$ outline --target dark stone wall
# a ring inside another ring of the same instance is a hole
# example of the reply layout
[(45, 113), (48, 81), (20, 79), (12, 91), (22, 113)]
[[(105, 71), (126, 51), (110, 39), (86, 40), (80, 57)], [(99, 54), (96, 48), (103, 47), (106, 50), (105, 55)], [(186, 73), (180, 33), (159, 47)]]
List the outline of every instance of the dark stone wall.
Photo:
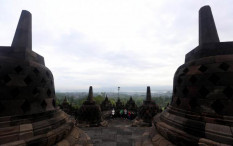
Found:
[(54, 81), (53, 76), (50, 70), (43, 65), (37, 63), (33, 61), (26, 61), (10, 58), (4, 57), (0, 57), (0, 104), (1, 109), (0, 116), (14, 115), (27, 114), (37, 113), (50, 110), (54, 110), (55, 106), (55, 96)]
[(215, 56), (207, 57), (190, 62), (183, 65), (179, 67), (175, 74), (174, 79), (173, 95), (172, 106), (186, 110), (192, 111), (200, 114), (223, 115), (233, 116), (233, 59), (233, 55), (221, 55)]

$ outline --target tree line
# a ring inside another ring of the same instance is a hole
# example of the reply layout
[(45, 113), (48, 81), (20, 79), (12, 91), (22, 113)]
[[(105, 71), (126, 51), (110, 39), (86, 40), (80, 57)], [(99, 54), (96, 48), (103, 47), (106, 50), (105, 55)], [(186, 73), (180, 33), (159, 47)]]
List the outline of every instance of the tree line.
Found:
[[(65, 95), (68, 101), (74, 109), (75, 108), (80, 108), (83, 102), (87, 99), (87, 95), (84, 95), (80, 97), (78, 97), (74, 94), (75, 95), (68, 95), (64, 93), (56, 93), (56, 101), (57, 105), (61, 105), (65, 97)], [(152, 97), (152, 100), (154, 100), (158, 106), (162, 108), (163, 110), (167, 105), (167, 104), (171, 102), (171, 97), (167, 96), (160, 96), (156, 97)], [(142, 105), (143, 104), (143, 100), (145, 100), (145, 97), (135, 96), (137, 97), (133, 97), (133, 99), (138, 107)], [(94, 96), (94, 100), (97, 104), (101, 104), (104, 100), (105, 98), (103, 94), (98, 95)], [(130, 96), (122, 95), (120, 95), (120, 99), (123, 104), (127, 104), (125, 103), (129, 100)], [(108, 97), (109, 101), (114, 105), (117, 100), (117, 98)]]

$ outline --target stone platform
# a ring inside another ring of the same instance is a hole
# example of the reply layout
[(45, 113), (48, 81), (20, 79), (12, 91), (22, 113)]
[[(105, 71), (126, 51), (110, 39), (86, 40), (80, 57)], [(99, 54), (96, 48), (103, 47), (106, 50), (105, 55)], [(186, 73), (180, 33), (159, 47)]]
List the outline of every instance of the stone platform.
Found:
[(88, 142), (91, 143), (95, 146), (153, 146), (151, 139), (150, 134), (151, 127), (131, 127), (132, 123), (132, 121), (126, 119), (116, 118), (118, 119), (110, 120), (109, 122), (109, 126), (107, 127), (98, 127), (84, 128), (80, 128), (92, 139)]

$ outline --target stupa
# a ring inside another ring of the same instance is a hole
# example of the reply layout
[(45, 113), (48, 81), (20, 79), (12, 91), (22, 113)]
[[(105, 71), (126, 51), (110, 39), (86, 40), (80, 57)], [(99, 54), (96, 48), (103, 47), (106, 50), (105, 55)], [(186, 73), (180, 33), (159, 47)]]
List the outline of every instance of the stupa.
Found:
[(157, 105), (154, 101), (152, 101), (151, 97), (151, 93), (150, 86), (148, 86), (147, 89), (146, 96), (146, 100), (143, 101), (143, 105), (140, 107), (139, 108), (139, 119), (140, 117), (143, 121), (144, 122), (149, 123), (151, 124), (153, 117), (158, 113), (159, 109)]
[(199, 45), (191, 51), (185, 55), (185, 63), (178, 68), (174, 77), (172, 102), (154, 123), (157, 129), (161, 135), (173, 143), (177, 145), (218, 145), (222, 144), (231, 145), (233, 144), (233, 42), (220, 42), (210, 7), (208, 6), (203, 6), (199, 11)]
[(27, 11), (23, 10), (20, 17), (13, 41), (11, 46), (5, 47), (0, 47), (0, 94), (1, 92), (0, 101), (0, 144), (11, 145), (62, 145), (66, 144), (73, 145), (79, 141), (81, 130), (74, 126), (74, 123), (71, 117), (56, 107), (55, 96), (54, 81), (52, 73), (45, 65), (43, 57), (32, 51), (32, 32), (31, 13)]
[(118, 98), (116, 104), (116, 109), (119, 110), (123, 109), (124, 107), (123, 103), (121, 102), (120, 98)]
[(113, 107), (111, 102), (109, 100), (106, 94), (105, 100), (101, 103), (101, 111), (105, 111), (112, 110), (112, 106)]
[(135, 102), (132, 97), (132, 95), (129, 100), (127, 102), (125, 106), (129, 111), (133, 111), (137, 112), (137, 106)]
[(80, 108), (79, 111), (78, 119), (79, 123), (89, 124), (87, 125), (91, 126), (100, 126), (100, 123), (103, 121), (101, 115), (101, 111), (100, 106), (96, 104), (93, 98), (93, 91), (92, 86), (90, 86), (88, 96), (86, 101), (84, 101), (84, 102)]
[(61, 108), (65, 113), (70, 114), (71, 110), (71, 106), (68, 101), (66, 97), (65, 97), (61, 105)]

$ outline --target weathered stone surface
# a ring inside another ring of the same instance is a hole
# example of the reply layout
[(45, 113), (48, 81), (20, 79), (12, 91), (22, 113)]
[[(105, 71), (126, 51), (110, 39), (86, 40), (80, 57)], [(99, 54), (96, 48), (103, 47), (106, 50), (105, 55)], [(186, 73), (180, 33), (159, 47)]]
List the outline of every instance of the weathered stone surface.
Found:
[(21, 47), (27, 50), (31, 51), (32, 49), (32, 19), (31, 13), (25, 10), (23, 10), (21, 15), (19, 21), (14, 37), (13, 41), (11, 46), (16, 48), (15, 52), (16, 51), (21, 51), (21, 49), (16, 49)]
[[(78, 123), (91, 126), (100, 126), (100, 122), (102, 122), (103, 121), (102, 116), (101, 110), (99, 105), (97, 105), (93, 99), (93, 91), (92, 86), (90, 86), (89, 91), (88, 97), (87, 99), (80, 108), (79, 111), (78, 119)], [(79, 125), (82, 126), (84, 125)]]
[(200, 138), (198, 144), (200, 146), (231, 146), (231, 145), (220, 143), (207, 139), (203, 138)]
[(150, 123), (146, 122), (143, 121), (143, 119), (137, 118), (135, 119), (134, 119), (132, 123), (132, 127), (149, 127), (152, 125)]
[(95, 127), (89, 128), (91, 127), (81, 128), (90, 136), (90, 140), (94, 145), (107, 146), (115, 146), (113, 145), (120, 146), (132, 146), (136, 145), (140, 146), (147, 145), (153, 145), (149, 134), (150, 127), (131, 127), (132, 121), (130, 120), (122, 120), (121, 118), (117, 118), (109, 121), (109, 126), (107, 127)]
[(136, 112), (137, 110), (137, 106), (135, 102), (132, 97), (132, 95), (130, 98), (125, 105), (125, 106), (129, 111), (133, 111)]
[(100, 108), (101, 106), (101, 111), (113, 110), (112, 109), (113, 107), (107, 96), (107, 94), (105, 100), (101, 103)]
[[(55, 92), (53, 76), (51, 72), (44, 64), (44, 58), (38, 54), (32, 51), (32, 47), (31, 16), (30, 12), (23, 10), (16, 31), (11, 47), (0, 47), (0, 90), (1, 94), (0, 99), (0, 145), (53, 145), (60, 141), (70, 134), (71, 130), (74, 129), (74, 123), (70, 116), (64, 113), (64, 112), (57, 108), (55, 100)], [(79, 140), (78, 139), (74, 139), (77, 141), (72, 141), (72, 145)]]
[(32, 131), (33, 130), (32, 125), (33, 124), (21, 124), (20, 127), (20, 132), (25, 132)]
[(208, 43), (219, 42), (219, 36), (218, 38), (217, 30), (215, 24), (214, 19), (212, 15), (211, 8), (208, 6), (203, 6), (199, 11), (199, 45), (201, 45), (205, 43)]
[(139, 109), (138, 114), (139, 114), (138, 117), (143, 120), (143, 122), (149, 123), (150, 127), (154, 116), (159, 112), (160, 112), (160, 110), (158, 106), (155, 102), (151, 100), (151, 93), (149, 85), (147, 88), (146, 98), (147, 99), (143, 101), (143, 105), (139, 107), (138, 111)]
[(199, 46), (194, 49), (187, 54), (186, 55), (185, 63), (178, 68), (175, 74), (173, 84), (173, 89), (172, 102), (160, 116), (160, 117), (154, 120), (154, 124), (159, 133), (168, 140), (177, 145), (216, 145), (225, 144), (229, 145), (233, 144), (233, 138), (231, 130), (233, 123), (233, 78), (232, 74), (233, 70), (232, 68), (233, 56), (233, 42), (219, 42), (219, 40), (211, 11), (209, 6), (201, 7), (199, 18), (199, 35), (200, 39)]
[(68, 114), (70, 113), (71, 107), (66, 97), (65, 97), (61, 105), (61, 109)]
[(116, 103), (116, 110), (119, 111), (119, 110), (124, 108), (124, 106), (122, 102), (121, 103), (120, 99), (119, 97)]

